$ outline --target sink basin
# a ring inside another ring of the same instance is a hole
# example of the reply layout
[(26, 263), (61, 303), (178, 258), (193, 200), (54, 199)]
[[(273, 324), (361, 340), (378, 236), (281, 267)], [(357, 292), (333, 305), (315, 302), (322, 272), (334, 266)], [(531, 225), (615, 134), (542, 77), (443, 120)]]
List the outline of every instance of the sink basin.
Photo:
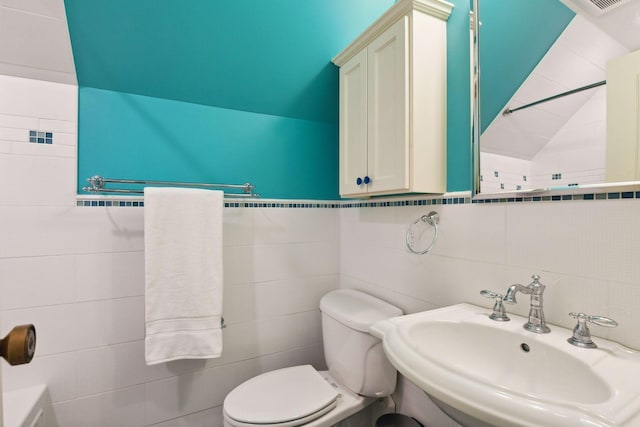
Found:
[(571, 330), (551, 325), (552, 332), (548, 334), (535, 334), (521, 328), (527, 319), (510, 313), (511, 322), (497, 322), (489, 319), (490, 309), (467, 304), (459, 304), (440, 309), (379, 321), (371, 327), (371, 333), (382, 340), (386, 355), (399, 372), (424, 390), (446, 412), (464, 426), (588, 426), (640, 426), (640, 354), (613, 342), (597, 338), (598, 349), (583, 349), (571, 345), (565, 340), (573, 334)]
[[(413, 324), (407, 328), (405, 339), (416, 351), (435, 363), (440, 363), (442, 368), (452, 370), (481, 382), (496, 384), (507, 390), (521, 391), (529, 395), (554, 400), (572, 400), (576, 402), (589, 404), (603, 402), (611, 397), (611, 390), (606, 382), (602, 379), (583, 361), (546, 343), (486, 325), (470, 323), (462, 326), (458, 323), (438, 321)], [(436, 346), (429, 343), (438, 342)]]

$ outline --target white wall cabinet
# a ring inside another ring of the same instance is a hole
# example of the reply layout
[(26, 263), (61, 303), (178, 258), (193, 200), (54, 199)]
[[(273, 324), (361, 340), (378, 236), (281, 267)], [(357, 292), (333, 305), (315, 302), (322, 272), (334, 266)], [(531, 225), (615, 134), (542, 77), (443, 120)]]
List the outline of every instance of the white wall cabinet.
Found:
[(340, 195), (346, 197), (409, 193), (444, 193), (446, 189), (446, 21), (453, 5), (445, 2), (432, 0), (401, 0), (332, 61), (340, 67), (340, 179)]

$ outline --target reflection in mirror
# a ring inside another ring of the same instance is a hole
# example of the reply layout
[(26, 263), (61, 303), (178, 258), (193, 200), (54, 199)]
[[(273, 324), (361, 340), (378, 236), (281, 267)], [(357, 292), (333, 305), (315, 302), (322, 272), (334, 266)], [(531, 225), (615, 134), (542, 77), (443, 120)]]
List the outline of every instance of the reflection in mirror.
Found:
[(481, 95), (474, 116), (476, 179), (474, 193), (512, 192), (540, 189), (562, 189), (625, 181), (638, 181), (640, 122), (640, 0), (607, 1), (602, 10), (593, 4), (598, 0), (475, 0), (473, 8), (480, 20), (476, 51), (479, 58), (479, 86), (476, 93)]

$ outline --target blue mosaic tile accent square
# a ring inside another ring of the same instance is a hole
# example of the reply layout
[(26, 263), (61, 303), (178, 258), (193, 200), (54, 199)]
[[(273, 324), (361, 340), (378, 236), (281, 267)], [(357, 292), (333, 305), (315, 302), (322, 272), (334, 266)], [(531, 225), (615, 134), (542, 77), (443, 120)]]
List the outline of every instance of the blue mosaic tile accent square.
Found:
[(53, 132), (43, 131), (29, 130), (29, 143), (49, 144), (53, 144)]

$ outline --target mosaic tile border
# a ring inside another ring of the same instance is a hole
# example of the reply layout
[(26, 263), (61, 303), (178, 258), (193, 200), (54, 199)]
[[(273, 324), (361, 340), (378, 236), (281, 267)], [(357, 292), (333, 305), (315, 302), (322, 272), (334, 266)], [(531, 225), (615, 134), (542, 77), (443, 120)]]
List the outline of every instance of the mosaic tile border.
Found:
[[(518, 197), (506, 197), (479, 199), (472, 200), (470, 196), (448, 197), (432, 197), (420, 199), (413, 198), (409, 199), (386, 200), (330, 201), (325, 202), (273, 200), (257, 201), (239, 201), (225, 200), (224, 208), (298, 208), (307, 209), (311, 208), (332, 209), (411, 206), (480, 204), (513, 203), (575, 201), (630, 200), (640, 200), (640, 191), (622, 191), (620, 192), (606, 192), (596, 193), (534, 196)], [(144, 202), (142, 198), (127, 197), (115, 199), (111, 198), (88, 197), (78, 196), (76, 204), (77, 207), (144, 207)]]
[(504, 203), (533, 202), (578, 201), (605, 200), (638, 199), (640, 199), (640, 191), (624, 191), (620, 192), (613, 192), (591, 193), (579, 194), (555, 195), (536, 196), (518, 197), (492, 198), (473, 200), (471, 202), (475, 204)]
[(449, 205), (468, 204), (472, 202), (470, 197), (444, 197), (440, 198), (418, 199), (400, 200), (370, 201), (356, 201), (352, 202), (348, 201), (342, 202), (340, 206), (342, 208), (380, 207), (416, 206), (441, 205)]
[(280, 201), (253, 202), (245, 201), (239, 202), (225, 201), (224, 208), (326, 208), (333, 209), (342, 207), (342, 203), (337, 201), (333, 202), (329, 201), (325, 202), (288, 202), (284, 200)]
[(76, 200), (76, 206), (79, 207), (144, 207), (144, 202), (142, 199), (134, 200), (129, 200), (125, 199), (119, 200), (111, 199), (95, 199), (97, 198), (86, 199), (78, 197)]

